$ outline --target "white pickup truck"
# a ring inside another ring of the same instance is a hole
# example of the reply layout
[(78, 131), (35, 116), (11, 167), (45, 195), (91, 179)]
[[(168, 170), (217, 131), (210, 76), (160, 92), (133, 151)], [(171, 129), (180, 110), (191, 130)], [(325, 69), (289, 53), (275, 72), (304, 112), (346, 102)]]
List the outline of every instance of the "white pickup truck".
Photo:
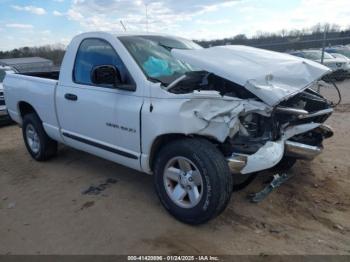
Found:
[(192, 224), (203, 223), (216, 216), (224, 210), (230, 199), (234, 182), (239, 176), (247, 178), (255, 172), (278, 166), (291, 167), (297, 159), (312, 159), (322, 151), (322, 141), (333, 134), (331, 129), (323, 124), (333, 111), (330, 103), (311, 89), (323, 75), (329, 73), (329, 69), (317, 63), (289, 55), (243, 46), (227, 46), (202, 48), (193, 42), (182, 38), (153, 34), (122, 34), (116, 35), (100, 32), (92, 32), (76, 36), (67, 48), (60, 72), (27, 74), (8, 74), (4, 80), (5, 98), (10, 117), (22, 127), (24, 142), (31, 156), (38, 161), (46, 160), (55, 155), (58, 142), (146, 173), (153, 174), (156, 191), (164, 207), (179, 220)]

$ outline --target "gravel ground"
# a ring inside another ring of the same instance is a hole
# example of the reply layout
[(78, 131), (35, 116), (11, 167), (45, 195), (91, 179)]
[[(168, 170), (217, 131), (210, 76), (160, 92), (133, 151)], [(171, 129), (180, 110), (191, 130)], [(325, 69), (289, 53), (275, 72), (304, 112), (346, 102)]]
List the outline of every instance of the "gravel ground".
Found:
[[(335, 131), (335, 136), (326, 141), (324, 153), (312, 162), (298, 162), (291, 171), (295, 176), (272, 194), (263, 203), (251, 204), (246, 198), (249, 193), (259, 191), (270, 174), (266, 172), (262, 174), (250, 185), (242, 191), (234, 193), (226, 211), (216, 219), (204, 225), (194, 227), (180, 223), (167, 214), (158, 200), (153, 190), (152, 177), (73, 149), (61, 146), (57, 157), (49, 162), (39, 163), (32, 160), (25, 149), (19, 128), (15, 125), (0, 127), (0, 254), (255, 254), (350, 254), (350, 137), (350, 80), (340, 84), (343, 95), (343, 102), (327, 122)], [(113, 179), (99, 195), (81, 194), (89, 186), (103, 183), (109, 178)], [(322, 91), (327, 97), (334, 98), (335, 92), (331, 89)]]

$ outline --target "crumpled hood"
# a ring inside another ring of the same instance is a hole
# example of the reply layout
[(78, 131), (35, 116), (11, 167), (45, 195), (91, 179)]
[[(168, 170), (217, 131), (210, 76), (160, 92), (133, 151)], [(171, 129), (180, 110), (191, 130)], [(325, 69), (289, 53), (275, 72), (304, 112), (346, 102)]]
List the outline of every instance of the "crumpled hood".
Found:
[(203, 49), (185, 50), (173, 49), (172, 53), (174, 57), (182, 61), (243, 86), (258, 97), (268, 105), (273, 106), (285, 99), (298, 93), (326, 74), (330, 72), (330, 69), (318, 63), (305, 59), (286, 54), (246, 46), (232, 45), (230, 46), (219, 46)]

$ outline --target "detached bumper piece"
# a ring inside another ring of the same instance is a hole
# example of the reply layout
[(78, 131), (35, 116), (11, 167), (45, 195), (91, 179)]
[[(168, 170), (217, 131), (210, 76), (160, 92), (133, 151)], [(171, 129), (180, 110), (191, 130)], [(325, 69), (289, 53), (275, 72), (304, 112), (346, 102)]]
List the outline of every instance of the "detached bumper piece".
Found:
[(258, 203), (264, 200), (272, 191), (280, 186), (285, 182), (293, 176), (286, 173), (280, 174), (282, 175), (277, 174), (273, 176), (273, 179), (268, 186), (267, 185), (264, 189), (257, 193), (250, 194), (248, 197), (249, 197), (251, 202), (254, 203)]

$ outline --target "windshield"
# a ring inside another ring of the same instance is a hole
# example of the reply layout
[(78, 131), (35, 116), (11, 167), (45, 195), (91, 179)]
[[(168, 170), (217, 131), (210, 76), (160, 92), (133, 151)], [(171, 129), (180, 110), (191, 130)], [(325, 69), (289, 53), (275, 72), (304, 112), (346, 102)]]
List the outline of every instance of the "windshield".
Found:
[(344, 60), (348, 60), (349, 59), (345, 56), (341, 54), (337, 53), (331, 53), (331, 55), (335, 58), (339, 58)]
[(174, 58), (171, 54), (171, 50), (174, 48), (179, 49), (198, 49), (202, 47), (191, 41), (178, 38), (174, 38), (158, 36), (123, 36), (119, 38), (120, 40), (130, 53), (145, 74), (150, 80), (154, 80), (162, 83), (166, 85), (170, 83), (187, 72), (195, 71), (195, 68)]
[[(316, 51), (316, 50), (314, 51), (310, 51), (304, 52), (305, 59), (306, 58), (312, 60), (321, 60), (322, 54), (322, 52), (320, 51)], [(333, 59), (333, 57), (329, 54), (325, 52), (324, 53), (324, 59)]]

